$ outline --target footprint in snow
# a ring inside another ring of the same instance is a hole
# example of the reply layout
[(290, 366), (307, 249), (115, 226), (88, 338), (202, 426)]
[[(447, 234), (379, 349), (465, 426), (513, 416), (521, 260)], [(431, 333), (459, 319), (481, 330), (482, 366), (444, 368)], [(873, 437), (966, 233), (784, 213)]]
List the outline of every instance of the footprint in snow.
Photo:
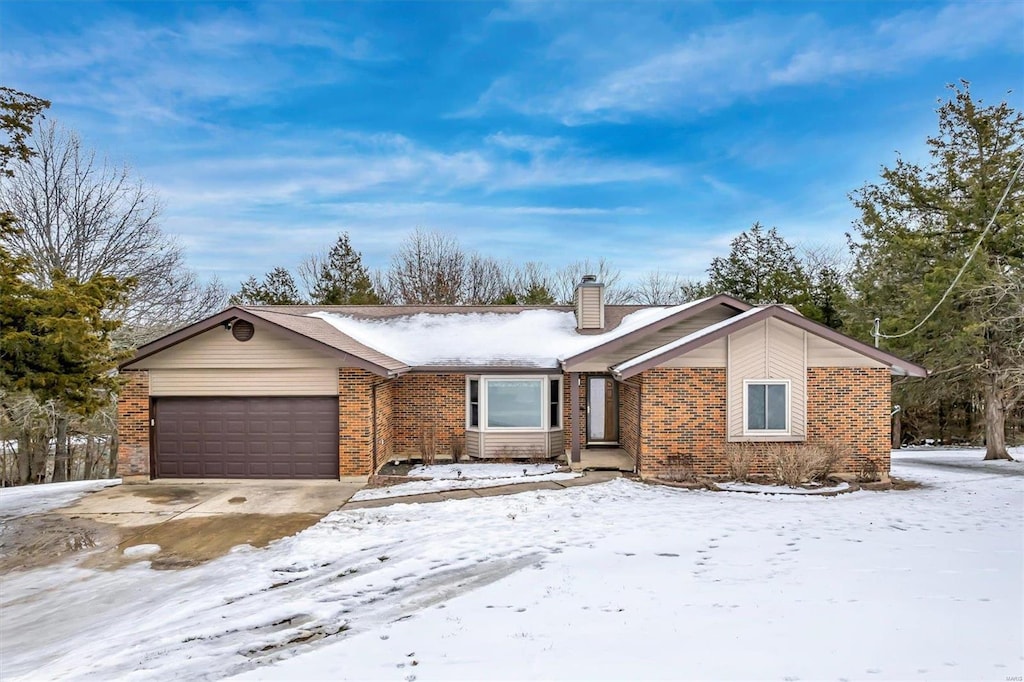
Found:
[(680, 555), (676, 553), (657, 553), (656, 556), (665, 557), (679, 557)]

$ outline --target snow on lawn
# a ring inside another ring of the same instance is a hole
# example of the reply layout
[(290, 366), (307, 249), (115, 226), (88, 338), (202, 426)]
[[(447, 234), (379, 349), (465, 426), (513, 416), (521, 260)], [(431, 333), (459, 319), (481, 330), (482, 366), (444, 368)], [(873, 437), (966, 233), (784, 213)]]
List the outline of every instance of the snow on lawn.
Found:
[(40, 484), (0, 488), (0, 521), (11, 519), (33, 513), (43, 512), (69, 505), (87, 493), (120, 484), (120, 479), (95, 480)]
[(757, 484), (748, 482), (744, 483), (736, 482), (726, 482), (718, 484), (719, 488), (726, 491), (737, 492), (772, 494), (788, 494), (803, 495), (839, 492), (849, 489), (849, 484), (844, 482), (831, 486), (825, 486), (809, 488), (778, 485)]
[(565, 480), (580, 477), (579, 473), (559, 472), (556, 464), (467, 463), (421, 466), (412, 467), (408, 475), (412, 477), (422, 477), (432, 479), (427, 481), (412, 481), (385, 487), (363, 489), (353, 496), (350, 501), (362, 501), (451, 490), (494, 487), (527, 482)]
[(980, 451), (951, 453), (917, 451), (897, 454), (893, 473), (927, 486), (904, 492), (858, 492), (834, 497), (757, 495), (683, 490), (625, 481), (508, 496), (335, 512), (304, 532), (260, 550), (244, 548), (208, 564), (181, 571), (151, 571), (144, 562), (111, 573), (59, 565), (5, 576), (0, 594), (0, 678), (12, 679), (216, 679), (243, 672), (243, 679), (315, 680), (554, 679), (1003, 679), (1024, 673), (1024, 464), (1007, 462), (980, 463)]

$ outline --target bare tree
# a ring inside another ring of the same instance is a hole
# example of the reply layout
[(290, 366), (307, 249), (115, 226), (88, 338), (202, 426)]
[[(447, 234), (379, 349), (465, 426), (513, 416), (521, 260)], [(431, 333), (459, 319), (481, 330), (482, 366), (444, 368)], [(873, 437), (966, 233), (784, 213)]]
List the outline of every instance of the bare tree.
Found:
[(643, 275), (630, 292), (632, 301), (639, 304), (648, 305), (678, 305), (702, 297), (701, 284), (694, 280), (682, 277), (676, 274), (654, 270)]
[(605, 259), (601, 258), (596, 261), (586, 259), (573, 262), (568, 264), (556, 272), (553, 280), (554, 288), (553, 293), (555, 298), (559, 303), (567, 305), (573, 304), (575, 289), (584, 275), (591, 274), (597, 276), (597, 281), (605, 285), (605, 302), (612, 304), (629, 303), (630, 292), (621, 285), (621, 272)]
[(509, 265), (505, 268), (504, 302), (525, 305), (549, 305), (555, 303), (554, 291), (556, 287), (553, 274), (546, 264), (535, 261), (529, 261), (519, 266)]
[(464, 289), (461, 298), (462, 302), (472, 305), (492, 305), (502, 300), (506, 293), (507, 271), (509, 266), (504, 266), (492, 257), (484, 256), (474, 252), (468, 255), (465, 262)]
[(174, 239), (164, 233), (159, 224), (160, 207), (156, 196), (141, 182), (134, 178), (128, 166), (115, 164), (84, 147), (77, 134), (52, 122), (40, 127), (32, 139), (36, 154), (20, 167), (16, 175), (0, 184), (0, 209), (17, 215), (21, 232), (8, 238), (12, 253), (30, 258), (33, 283), (49, 287), (53, 272), (58, 270), (80, 283), (99, 273), (136, 283), (124, 307), (109, 314), (123, 320), (131, 342), (139, 342), (198, 317), (223, 304), (227, 296), (218, 280), (204, 285), (186, 266), (183, 251)]
[(436, 231), (427, 231), (417, 228), (402, 243), (392, 258), (391, 264), (386, 274), (387, 283), (386, 288), (401, 302), (409, 304), (441, 304), (454, 305), (462, 302), (465, 283), (467, 256), (454, 236)]
[[(120, 320), (125, 324), (112, 334), (120, 347), (136, 346), (225, 304), (224, 287), (216, 280), (204, 284), (185, 264), (183, 250), (159, 228), (159, 203), (150, 190), (133, 177), (129, 168), (98, 157), (94, 151), (85, 148), (76, 134), (51, 122), (37, 130), (31, 142), (35, 153), (20, 163), (15, 174), (0, 179), (0, 212), (15, 216), (19, 230), (5, 232), (3, 246), (14, 258), (24, 259), (26, 281), (44, 290), (66, 287), (68, 282), (85, 286), (99, 278), (107, 278), (110, 287), (123, 291), (123, 285), (130, 284), (128, 295), (111, 297), (93, 317), (103, 321)], [(55, 446), (53, 480), (98, 470), (93, 464), (74, 470), (69, 452), (75, 406), (57, 395), (41, 400), (38, 408), (51, 414), (43, 454), (48, 456), (51, 439)], [(47, 466), (36, 461), (39, 451), (35, 436), (26, 431), (27, 462), (19, 453), (19, 479), (43, 480)], [(112, 434), (88, 434), (84, 440), (91, 450), (102, 440), (113, 441)], [(88, 372), (99, 390), (106, 374)], [(31, 415), (31, 401), (20, 402), (20, 415)], [(21, 424), (39, 423), (21, 419)]]

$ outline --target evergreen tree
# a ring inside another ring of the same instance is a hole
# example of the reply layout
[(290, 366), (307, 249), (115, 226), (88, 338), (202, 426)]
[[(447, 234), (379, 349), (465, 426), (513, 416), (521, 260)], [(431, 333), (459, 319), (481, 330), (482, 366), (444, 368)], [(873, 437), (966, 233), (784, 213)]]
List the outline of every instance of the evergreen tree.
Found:
[(777, 232), (774, 226), (766, 231), (759, 222), (755, 222), (750, 229), (742, 233), (732, 241), (729, 255), (725, 258), (717, 257), (713, 259), (708, 270), (709, 277), (706, 288), (709, 293), (725, 293), (753, 304), (785, 303), (794, 305), (805, 314), (812, 312), (814, 307), (810, 300), (808, 279), (794, 250)]
[(533, 283), (525, 290), (517, 302), (522, 305), (552, 305), (555, 301), (553, 294), (549, 291), (547, 287), (540, 283)]
[(329, 250), (325, 258), (315, 259), (312, 266), (314, 278), (310, 288), (311, 303), (322, 305), (365, 305), (380, 304), (380, 299), (375, 291), (369, 274), (362, 262), (360, 253), (351, 246), (348, 232), (342, 232), (335, 243)]
[(111, 335), (120, 325), (120, 321), (106, 317), (106, 312), (123, 303), (133, 283), (104, 275), (95, 275), (85, 282), (79, 282), (58, 271), (51, 274), (49, 287), (39, 287), (28, 280), (29, 260), (11, 253), (6, 244), (15, 227), (0, 227), (0, 288), (4, 293), (0, 307), (0, 390), (7, 392), (31, 392), (40, 403), (53, 403), (56, 415), (54, 482), (66, 480), (68, 467), (67, 436), (69, 412), (89, 416), (109, 402), (118, 385), (114, 370), (118, 361), (126, 356), (125, 350), (116, 350)]
[(834, 329), (840, 329), (844, 326), (843, 312), (848, 305), (849, 297), (846, 290), (842, 274), (832, 266), (826, 266), (810, 275), (810, 287), (809, 291), (810, 305), (803, 307), (802, 312), (812, 318)]
[[(856, 259), (854, 277), (856, 299), (851, 309), (855, 331), (868, 338), (873, 317), (880, 317), (886, 346), (927, 366), (934, 375), (923, 382), (914, 382), (918, 399), (962, 401), (979, 394), (984, 402), (986, 459), (1009, 458), (1005, 441), (1005, 418), (1024, 396), (1024, 239), (1024, 191), (1019, 171), (1024, 155), (1024, 116), (1004, 102), (990, 107), (972, 98), (967, 81), (961, 83), (938, 109), (938, 134), (927, 139), (930, 160), (921, 166), (898, 157), (894, 166), (882, 168), (881, 181), (863, 186), (850, 197), (860, 211), (852, 243)], [(966, 262), (961, 279), (949, 289)], [(1005, 191), (1005, 200), (997, 214), (997, 206)]]
[(290, 272), (284, 268), (278, 267), (266, 274), (262, 282), (251, 276), (241, 284), (238, 292), (229, 299), (230, 305), (296, 305), (304, 303), (295, 281)]

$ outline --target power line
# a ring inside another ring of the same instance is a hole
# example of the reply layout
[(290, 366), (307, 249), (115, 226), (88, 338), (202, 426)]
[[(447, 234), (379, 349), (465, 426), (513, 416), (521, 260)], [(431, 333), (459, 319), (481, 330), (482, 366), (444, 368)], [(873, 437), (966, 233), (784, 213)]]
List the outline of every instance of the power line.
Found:
[(889, 335), (880, 333), (880, 318), (876, 318), (873, 332), (876, 348), (880, 338), (891, 339), (902, 338), (915, 332), (927, 322), (944, 302), (960, 280), (990, 230), (995, 223), (1002, 206), (1009, 194), (1017, 178), (1024, 166), (1024, 159), (1022, 159), (1012, 176), (996, 207), (990, 220), (973, 247), (963, 265), (941, 298), (923, 319), (919, 323), (909, 330), (899, 334)]

